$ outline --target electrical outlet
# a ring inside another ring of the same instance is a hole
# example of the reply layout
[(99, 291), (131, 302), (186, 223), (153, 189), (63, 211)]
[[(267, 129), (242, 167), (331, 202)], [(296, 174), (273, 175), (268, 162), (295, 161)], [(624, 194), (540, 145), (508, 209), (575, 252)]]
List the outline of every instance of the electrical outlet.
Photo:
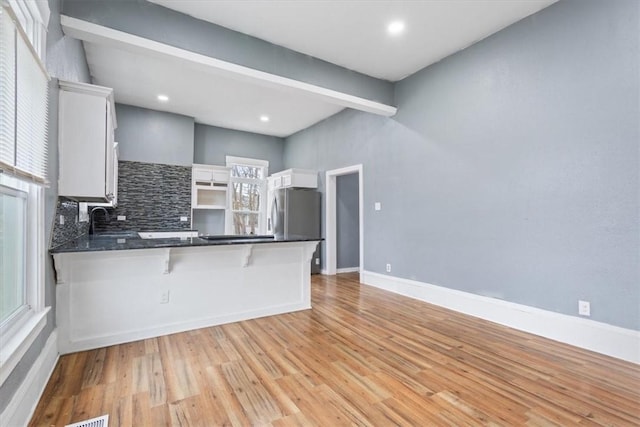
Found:
[(89, 222), (89, 212), (87, 203), (79, 203), (78, 206), (78, 221), (81, 222)]
[(320, 260), (319, 258), (315, 258), (315, 263), (316, 265), (320, 265)]
[(181, 222), (187, 222), (189, 220), (187, 216), (181, 216), (180, 219)]
[(117, 217), (117, 221), (126, 221), (126, 216), (124, 215), (118, 215)]
[(381, 209), (381, 203), (379, 202), (375, 202), (374, 207), (374, 208), (376, 211), (380, 211)]
[(170, 295), (170, 294), (169, 290), (166, 290), (162, 292), (160, 298), (160, 304), (165, 304), (169, 303)]
[(590, 316), (590, 302), (581, 300), (579, 300), (578, 303), (578, 311), (579, 315), (586, 316)]
[(387, 263), (389, 264), (386, 264), (386, 272), (390, 273), (391, 271), (391, 264)]
[(65, 217), (62, 215), (60, 215), (59, 218), (59, 223), (60, 225), (64, 225), (65, 221)]

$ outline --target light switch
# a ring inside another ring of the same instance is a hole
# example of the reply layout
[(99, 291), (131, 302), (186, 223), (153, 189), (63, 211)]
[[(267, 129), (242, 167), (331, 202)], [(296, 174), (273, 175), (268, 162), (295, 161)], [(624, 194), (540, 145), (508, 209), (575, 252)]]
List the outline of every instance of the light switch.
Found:
[(380, 211), (381, 209), (381, 203), (379, 202), (375, 202), (374, 207), (374, 208), (376, 211)]

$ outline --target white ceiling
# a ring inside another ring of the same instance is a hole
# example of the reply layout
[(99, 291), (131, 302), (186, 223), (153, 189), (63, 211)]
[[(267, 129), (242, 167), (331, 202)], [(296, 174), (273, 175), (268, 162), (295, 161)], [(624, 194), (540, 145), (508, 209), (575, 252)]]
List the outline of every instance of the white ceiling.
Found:
[[(238, 1), (216, 0), (150, 0), (157, 3), (194, 16), (375, 77), (396, 81), (469, 45), (551, 4), (557, 0), (428, 0), (418, 1), (360, 0), (334, 1), (248, 0)], [(91, 23), (63, 16), (62, 25), (66, 34), (84, 41), (88, 65), (95, 84), (114, 88), (116, 102), (194, 117), (196, 122), (221, 127), (283, 137), (304, 129), (348, 107), (390, 116), (396, 112), (394, 108), (359, 98), (253, 70), (154, 42)], [(398, 38), (388, 37), (385, 25), (393, 19), (405, 19), (407, 31)], [(167, 103), (159, 103), (155, 97), (162, 92), (171, 98)], [(272, 118), (267, 124), (258, 120), (263, 113)]]
[[(113, 88), (116, 102), (194, 117), (196, 122), (221, 127), (282, 137), (290, 135), (342, 110), (343, 106), (318, 101), (312, 98), (232, 79), (187, 66), (181, 61), (144, 55), (85, 41), (84, 45), (88, 63), (95, 83), (104, 86)], [(166, 94), (171, 99), (166, 103), (161, 103), (156, 98), (158, 94)], [(267, 124), (259, 120), (260, 116), (267, 113), (271, 119)]]
[[(153, 2), (178, 11), (327, 61), (371, 76), (392, 81), (397, 81), (502, 29), (548, 6), (558, 0), (307, 0), (301, 1), (281, 0), (149, 0)], [(386, 31), (387, 24), (395, 20), (404, 20), (406, 31), (400, 37), (390, 37)]]

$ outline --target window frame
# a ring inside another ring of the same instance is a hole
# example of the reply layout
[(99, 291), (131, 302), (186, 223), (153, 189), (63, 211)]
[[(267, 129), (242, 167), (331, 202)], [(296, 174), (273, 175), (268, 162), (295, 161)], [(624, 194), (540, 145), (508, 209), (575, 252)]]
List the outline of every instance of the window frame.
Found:
[(8, 4), (14, 16), (19, 23), (21, 27), (41, 61), (45, 62), (46, 44), (46, 39), (47, 27), (50, 16), (50, 9), (46, 0), (26, 1), (12, 0), (8, 0)]
[[(0, 328), (0, 385), (1, 387), (25, 354), (31, 347), (47, 324), (47, 315), (52, 307), (45, 307), (45, 266), (47, 250), (45, 243), (45, 192), (46, 176), (39, 183), (31, 177), (21, 175), (18, 170), (9, 169), (0, 172), (0, 185), (26, 193), (25, 270), (25, 308), (15, 315)], [(0, 5), (15, 22), (17, 31), (26, 41), (26, 45), (35, 60), (36, 65), (40, 67), (48, 80), (45, 66), (46, 32), (50, 11), (46, 0), (27, 2), (16, 0), (8, 0)]]
[[(225, 212), (225, 234), (231, 234), (234, 232), (233, 213), (258, 213), (258, 227), (257, 234), (266, 234), (266, 211), (267, 205), (266, 201), (267, 195), (267, 190), (269, 161), (265, 160), (250, 158), (231, 156), (226, 156), (226, 166), (230, 168), (229, 177), (227, 204)], [(260, 211), (240, 211), (232, 209), (232, 188), (234, 183), (240, 183), (255, 184), (259, 185), (260, 199)], [(234, 165), (239, 165), (257, 167), (262, 168), (263, 172), (263, 179), (240, 178), (232, 176), (231, 169)]]
[[(4, 335), (6, 330), (10, 330), (22, 315), (25, 310), (29, 308), (27, 290), (27, 264), (28, 260), (27, 253), (27, 246), (28, 218), (29, 208), (28, 204), (29, 200), (29, 192), (12, 185), (4, 185), (0, 183), (0, 195), (4, 195), (23, 200), (24, 209), (22, 221), (22, 236), (23, 241), (20, 276), (22, 280), (20, 292), (22, 293), (20, 306), (4, 320), (0, 318), (0, 338)], [(6, 227), (2, 227), (3, 240)], [(5, 255), (7, 251), (3, 246), (2, 250)], [(3, 259), (3, 265), (6, 265)]]
[(0, 374), (0, 386), (5, 381), (22, 357), (33, 343), (46, 324), (46, 316), (51, 307), (45, 307), (44, 288), (45, 241), (44, 236), (44, 204), (44, 189), (41, 185), (21, 180), (3, 173), (0, 177), (0, 185), (27, 193), (26, 219), (25, 282), (25, 301), (26, 307), (13, 317), (10, 322), (0, 328)]

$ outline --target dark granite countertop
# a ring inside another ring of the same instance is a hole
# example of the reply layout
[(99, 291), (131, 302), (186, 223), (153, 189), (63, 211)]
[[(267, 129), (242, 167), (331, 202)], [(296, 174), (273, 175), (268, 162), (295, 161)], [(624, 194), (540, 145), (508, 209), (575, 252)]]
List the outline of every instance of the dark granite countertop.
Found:
[(108, 233), (104, 235), (84, 235), (58, 246), (52, 248), (48, 251), (53, 254), (58, 253), (105, 251), (181, 247), (208, 246), (274, 243), (316, 241), (323, 240), (318, 238), (310, 238), (302, 236), (297, 236), (286, 239), (275, 239), (271, 236), (208, 236), (184, 238), (167, 238), (145, 239), (138, 237), (136, 233)]

